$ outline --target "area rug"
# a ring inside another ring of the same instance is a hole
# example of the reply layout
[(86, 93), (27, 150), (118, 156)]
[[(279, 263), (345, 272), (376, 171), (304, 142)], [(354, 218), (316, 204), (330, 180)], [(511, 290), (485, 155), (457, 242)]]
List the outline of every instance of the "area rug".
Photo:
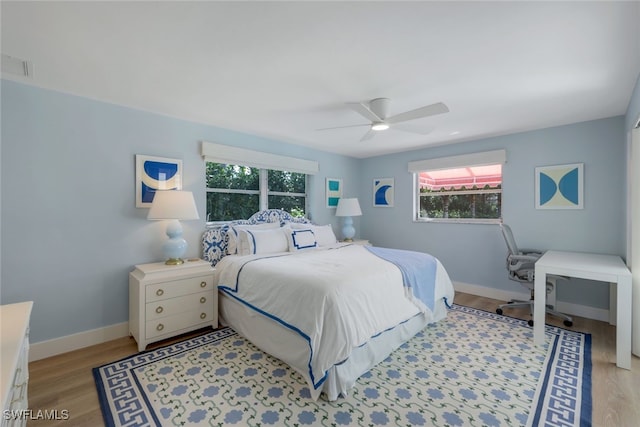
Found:
[(358, 380), (348, 396), (334, 402), (310, 400), (308, 387), (301, 376), (280, 361), (264, 353), (229, 328), (224, 328), (162, 348), (138, 354), (93, 370), (106, 426), (183, 426), (187, 425), (284, 426), (324, 425), (329, 426), (524, 426), (591, 426), (591, 336), (546, 325), (546, 349), (533, 347), (532, 330), (525, 321), (454, 304), (445, 320), (429, 326)]

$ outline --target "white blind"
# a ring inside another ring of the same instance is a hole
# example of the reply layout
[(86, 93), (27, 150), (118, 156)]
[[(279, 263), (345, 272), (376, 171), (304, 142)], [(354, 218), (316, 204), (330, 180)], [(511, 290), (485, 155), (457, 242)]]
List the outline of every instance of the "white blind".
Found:
[(218, 163), (239, 165), (260, 168), (278, 170), (308, 174), (316, 174), (319, 170), (319, 163), (315, 161), (284, 156), (226, 145), (202, 141), (201, 144), (201, 153), (205, 161)]
[(427, 159), (408, 162), (408, 171), (412, 173), (444, 169), (451, 169), (472, 166), (481, 166), (493, 164), (500, 164), (506, 162), (506, 150), (496, 150), (492, 151), (482, 152), (455, 156)]

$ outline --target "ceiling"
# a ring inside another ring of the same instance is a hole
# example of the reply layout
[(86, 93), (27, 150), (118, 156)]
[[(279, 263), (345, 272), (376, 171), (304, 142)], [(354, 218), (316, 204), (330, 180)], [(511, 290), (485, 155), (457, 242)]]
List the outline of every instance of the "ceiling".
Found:
[[(566, 124), (625, 114), (640, 68), (640, 2), (359, 2), (266, 2), (1, 2), (1, 53), (32, 62), (33, 75), (27, 78), (3, 72), (3, 77), (54, 90), (360, 158)], [(372, 140), (360, 141), (367, 127), (317, 131), (321, 128), (368, 123), (345, 104), (366, 101), (380, 97), (390, 98), (390, 115), (438, 102), (445, 102), (451, 112), (404, 123), (404, 132), (394, 128), (378, 133)]]

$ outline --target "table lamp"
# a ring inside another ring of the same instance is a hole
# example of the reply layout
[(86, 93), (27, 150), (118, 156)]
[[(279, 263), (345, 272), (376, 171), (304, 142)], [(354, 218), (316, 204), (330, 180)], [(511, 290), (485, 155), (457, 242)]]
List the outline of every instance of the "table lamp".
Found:
[(187, 191), (169, 190), (156, 191), (151, 207), (148, 213), (147, 219), (152, 220), (172, 220), (167, 224), (166, 233), (169, 238), (163, 245), (163, 249), (166, 260), (165, 264), (170, 265), (177, 265), (185, 263), (182, 258), (186, 252), (188, 245), (186, 241), (182, 238), (182, 227), (179, 220), (192, 220), (199, 219), (199, 217), (192, 192)]
[(344, 239), (344, 241), (351, 242), (355, 234), (355, 229), (353, 226), (353, 216), (361, 216), (362, 212), (357, 198), (340, 198), (337, 205), (336, 212), (336, 216), (340, 217), (344, 217), (344, 220), (342, 232)]

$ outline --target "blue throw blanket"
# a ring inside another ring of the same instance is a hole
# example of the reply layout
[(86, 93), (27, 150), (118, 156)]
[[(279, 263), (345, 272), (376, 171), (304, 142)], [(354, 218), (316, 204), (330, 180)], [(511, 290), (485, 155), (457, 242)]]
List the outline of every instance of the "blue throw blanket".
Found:
[(426, 307), (433, 311), (435, 302), (435, 280), (437, 264), (436, 258), (428, 254), (414, 251), (386, 248), (367, 246), (366, 248), (372, 253), (377, 256), (396, 265), (400, 270), (402, 274), (404, 286), (410, 288), (414, 297), (424, 303)]

